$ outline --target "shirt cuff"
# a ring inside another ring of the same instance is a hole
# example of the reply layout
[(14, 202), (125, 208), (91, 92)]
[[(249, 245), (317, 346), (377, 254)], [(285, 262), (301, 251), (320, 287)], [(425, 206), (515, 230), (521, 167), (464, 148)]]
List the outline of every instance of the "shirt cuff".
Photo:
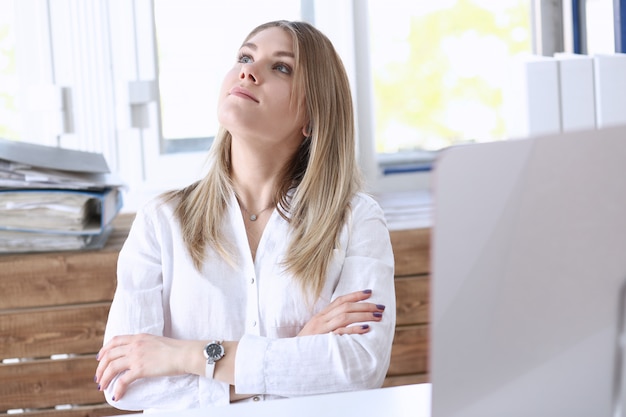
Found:
[(242, 337), (238, 344), (235, 362), (235, 392), (239, 394), (264, 394), (266, 391), (265, 376), (265, 367), (266, 353), (269, 347), (270, 340), (268, 338), (247, 334)]

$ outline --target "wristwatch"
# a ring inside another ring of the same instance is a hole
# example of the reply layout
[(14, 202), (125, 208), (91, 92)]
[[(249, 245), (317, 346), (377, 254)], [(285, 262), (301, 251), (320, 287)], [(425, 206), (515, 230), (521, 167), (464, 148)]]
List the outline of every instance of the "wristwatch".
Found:
[(225, 351), (221, 341), (212, 341), (205, 346), (203, 350), (204, 357), (207, 359), (207, 362), (205, 370), (205, 376), (208, 378), (213, 378), (214, 373), (215, 363), (219, 360), (225, 355)]

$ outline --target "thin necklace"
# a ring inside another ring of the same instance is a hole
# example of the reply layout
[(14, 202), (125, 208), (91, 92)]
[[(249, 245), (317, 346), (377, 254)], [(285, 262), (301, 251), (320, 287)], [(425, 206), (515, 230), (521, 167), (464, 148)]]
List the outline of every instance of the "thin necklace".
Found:
[(245, 212), (249, 217), (248, 217), (250, 221), (256, 221), (261, 214), (265, 211), (269, 209), (275, 205), (273, 203), (268, 206), (260, 211), (256, 214), (254, 214), (248, 211), (248, 210), (242, 202), (240, 198), (237, 194), (235, 194), (238, 202), (240, 206)]

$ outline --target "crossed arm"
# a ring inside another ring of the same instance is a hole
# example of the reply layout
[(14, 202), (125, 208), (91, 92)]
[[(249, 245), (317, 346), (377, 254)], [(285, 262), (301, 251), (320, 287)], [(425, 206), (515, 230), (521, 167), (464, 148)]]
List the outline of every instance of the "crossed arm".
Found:
[[(121, 399), (132, 382), (141, 378), (190, 374), (204, 376), (206, 361), (201, 350), (209, 340), (182, 340), (146, 334), (116, 336), (104, 345), (97, 356), (99, 362), (96, 371), (95, 379), (99, 390), (107, 389), (116, 375), (125, 372), (116, 380), (113, 401)], [(348, 334), (367, 334), (371, 329), (367, 322), (382, 321), (385, 306), (365, 301), (373, 295), (370, 289), (351, 293), (338, 297), (309, 321), (296, 336), (303, 336), (330, 333), (341, 335)], [(248, 396), (237, 396), (232, 388), (235, 382), (235, 360), (239, 341), (223, 341), (227, 353), (215, 366), (214, 379), (231, 384), (231, 401)]]

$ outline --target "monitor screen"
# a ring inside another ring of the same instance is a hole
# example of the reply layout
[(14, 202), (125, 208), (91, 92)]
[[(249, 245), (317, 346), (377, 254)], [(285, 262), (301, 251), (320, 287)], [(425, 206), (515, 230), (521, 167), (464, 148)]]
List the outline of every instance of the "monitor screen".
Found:
[(431, 335), (431, 372), (433, 417), (546, 416), (613, 416), (622, 396), (621, 350), (618, 341), (622, 331), (622, 287), (626, 278), (626, 126), (485, 144), (457, 146), (443, 151), (435, 166), (433, 191), (434, 215), (432, 240)]

